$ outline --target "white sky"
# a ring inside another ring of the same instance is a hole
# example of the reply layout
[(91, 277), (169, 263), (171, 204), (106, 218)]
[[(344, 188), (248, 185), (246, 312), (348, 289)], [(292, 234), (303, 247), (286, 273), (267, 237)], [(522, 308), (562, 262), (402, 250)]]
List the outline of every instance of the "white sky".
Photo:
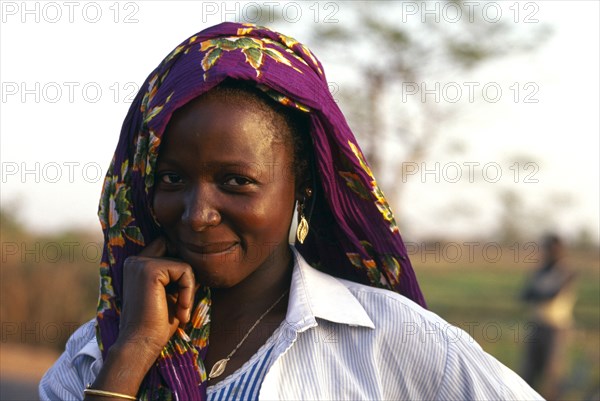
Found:
[[(222, 2), (181, 1), (91, 2), (27, 2), (29, 14), (24, 12), (22, 1), (1, 1), (0, 78), (2, 82), (0, 120), (0, 155), (2, 167), (1, 206), (17, 214), (32, 230), (47, 231), (73, 226), (99, 229), (96, 213), (103, 175), (116, 145), (121, 124), (129, 106), (127, 98), (172, 48), (193, 33), (213, 24), (253, 10), (247, 3), (228, 2), (225, 10)], [(468, 144), (466, 153), (451, 158), (434, 152), (427, 164), (457, 162), (498, 163), (504, 176), (496, 183), (468, 183), (466, 176), (457, 184), (435, 183), (432, 176), (410, 182), (402, 206), (408, 232), (416, 238), (431, 234), (446, 235), (488, 235), (494, 230), (498, 206), (497, 195), (501, 189), (515, 190), (523, 197), (529, 209), (556, 211), (547, 218), (547, 226), (573, 235), (585, 227), (598, 239), (599, 233), (599, 133), (599, 2), (536, 1), (518, 3), (521, 19), (536, 9), (534, 18), (553, 27), (554, 33), (544, 46), (532, 53), (510, 57), (487, 65), (456, 81), (497, 82), (504, 91), (500, 102), (491, 104), (480, 98), (469, 105), (464, 116), (449, 123), (444, 132)], [(281, 31), (303, 41), (314, 22), (324, 23), (328, 16), (343, 24), (349, 3), (275, 2), (274, 11), (297, 21), (283, 25)], [(538, 164), (537, 183), (514, 182), (511, 158), (515, 154), (525, 156)], [(527, 82), (534, 82), (539, 90), (533, 97), (538, 103), (513, 102), (510, 87), (515, 81), (520, 83), (521, 98), (532, 90), (522, 86)], [(345, 78), (333, 62), (333, 55), (322, 55), (329, 80), (343, 83)], [(477, 212), (472, 216), (450, 218), (445, 210), (456, 203)], [(567, 194), (572, 199), (570, 208), (551, 207), (554, 193)], [(509, 8), (515, 2), (503, 2), (503, 18), (513, 19), (514, 13)], [(320, 56), (318, 43), (306, 42)], [(134, 22), (125, 24), (127, 15)], [(22, 89), (32, 90), (24, 96)]]

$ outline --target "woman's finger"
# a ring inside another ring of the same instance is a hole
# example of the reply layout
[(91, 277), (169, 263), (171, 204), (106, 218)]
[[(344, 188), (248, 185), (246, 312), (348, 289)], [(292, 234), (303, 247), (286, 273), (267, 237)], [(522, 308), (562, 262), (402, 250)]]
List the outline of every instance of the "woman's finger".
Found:
[(174, 316), (182, 323), (187, 323), (190, 319), (191, 311), (193, 304), (195, 288), (195, 281), (192, 269), (188, 267), (178, 277), (174, 277), (173, 280), (176, 280), (178, 287), (177, 308)]

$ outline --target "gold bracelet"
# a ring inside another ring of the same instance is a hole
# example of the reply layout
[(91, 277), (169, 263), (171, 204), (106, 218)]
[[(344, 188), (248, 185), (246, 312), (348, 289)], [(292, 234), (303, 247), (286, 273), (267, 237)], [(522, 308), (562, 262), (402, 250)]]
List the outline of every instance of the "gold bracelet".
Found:
[(124, 394), (96, 389), (87, 388), (85, 389), (84, 390), (84, 395), (94, 395), (102, 397), (109, 397), (125, 399), (130, 400), (137, 400), (137, 398), (136, 397)]

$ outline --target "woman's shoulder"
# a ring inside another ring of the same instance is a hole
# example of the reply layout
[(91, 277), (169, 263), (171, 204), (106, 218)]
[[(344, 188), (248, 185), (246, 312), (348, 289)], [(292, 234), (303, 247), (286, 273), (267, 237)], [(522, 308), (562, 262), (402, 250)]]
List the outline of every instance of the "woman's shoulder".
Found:
[(81, 357), (88, 357), (94, 361), (102, 358), (96, 337), (95, 325), (96, 319), (91, 319), (91, 320), (83, 324), (76, 330), (73, 333), (67, 341), (64, 352), (59, 360), (62, 364), (72, 366), (77, 365), (76, 360)]
[(67, 342), (64, 352), (50, 369), (46, 372), (39, 385), (40, 400), (67, 399), (82, 399), (85, 386), (93, 381), (99, 368), (98, 364), (102, 362), (101, 353), (96, 340), (95, 329), (95, 319), (92, 319), (81, 326), (73, 333)]
[[(540, 399), (539, 395), (534, 391), (517, 375), (492, 356), (484, 351), (470, 334), (417, 304), (404, 296), (386, 289), (373, 287), (338, 278), (333, 278), (339, 283), (343, 285), (360, 304), (373, 323), (374, 328), (371, 334), (363, 330), (373, 344), (369, 352), (382, 356), (377, 362), (392, 372), (403, 372), (404, 380), (424, 391), (433, 399)], [(408, 398), (424, 392), (404, 394)], [(332, 330), (346, 330), (339, 327)]]
[(96, 334), (95, 327), (96, 319), (94, 318), (80, 325), (70, 336), (65, 345), (65, 349), (60, 358), (65, 362), (72, 363), (72, 360), (82, 355), (87, 355), (92, 357), (95, 359), (101, 358), (101, 355), (96, 338)]
[(403, 295), (381, 288), (374, 287), (336, 277), (327, 273), (325, 269), (318, 269), (308, 264), (297, 251), (297, 262), (292, 281), (292, 289), (300, 289), (291, 293), (301, 293), (296, 297), (311, 305), (308, 309), (315, 317), (338, 323), (351, 325), (358, 325), (373, 328), (377, 333), (384, 332), (408, 332), (420, 328), (440, 334), (440, 330), (435, 331), (435, 327), (442, 329), (449, 324), (435, 314), (427, 310)]
[(378, 322), (385, 327), (385, 322), (389, 322), (392, 317), (395, 322), (402, 321), (401, 329), (413, 331), (417, 327), (430, 330), (432, 326), (438, 329), (435, 330), (442, 332), (449, 327), (454, 327), (436, 314), (424, 308), (410, 299), (396, 292), (383, 288), (373, 287), (339, 278), (335, 279), (344, 285), (359, 302), (375, 323)]
[[(437, 356), (443, 358), (449, 345), (448, 335), (454, 330), (459, 330), (434, 313), (427, 310), (401, 294), (389, 290), (369, 286), (336, 277), (311, 266), (300, 258), (297, 277), (303, 277), (295, 284), (299, 289), (303, 296), (296, 297), (309, 305), (307, 313), (322, 321), (332, 322), (333, 326), (327, 325), (328, 330), (355, 333), (353, 327), (361, 327), (370, 329), (363, 332), (376, 344), (387, 344), (392, 348), (406, 348), (413, 350), (424, 346)], [(290, 321), (306, 321), (310, 319), (290, 319)], [(426, 357), (424, 352), (414, 356), (422, 356)]]

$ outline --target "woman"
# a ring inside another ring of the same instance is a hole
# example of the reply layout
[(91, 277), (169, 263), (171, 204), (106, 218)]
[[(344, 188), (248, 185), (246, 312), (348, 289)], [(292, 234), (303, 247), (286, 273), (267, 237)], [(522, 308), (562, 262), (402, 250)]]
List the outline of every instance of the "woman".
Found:
[[(425, 304), (390, 209), (328, 88), (322, 66), (310, 51), (292, 38), (252, 25), (224, 23), (196, 34), (177, 47), (148, 78), (129, 111), (105, 182), (99, 212), (106, 239), (101, 269), (101, 290), (97, 318), (81, 327), (71, 338), (63, 355), (40, 383), (41, 399), (116, 399), (175, 399), (179, 400), (230, 399), (529, 399), (540, 398), (521, 379), (480, 349), (470, 337), (422, 308)], [(296, 203), (299, 219), (295, 249), (288, 246), (288, 235)]]

